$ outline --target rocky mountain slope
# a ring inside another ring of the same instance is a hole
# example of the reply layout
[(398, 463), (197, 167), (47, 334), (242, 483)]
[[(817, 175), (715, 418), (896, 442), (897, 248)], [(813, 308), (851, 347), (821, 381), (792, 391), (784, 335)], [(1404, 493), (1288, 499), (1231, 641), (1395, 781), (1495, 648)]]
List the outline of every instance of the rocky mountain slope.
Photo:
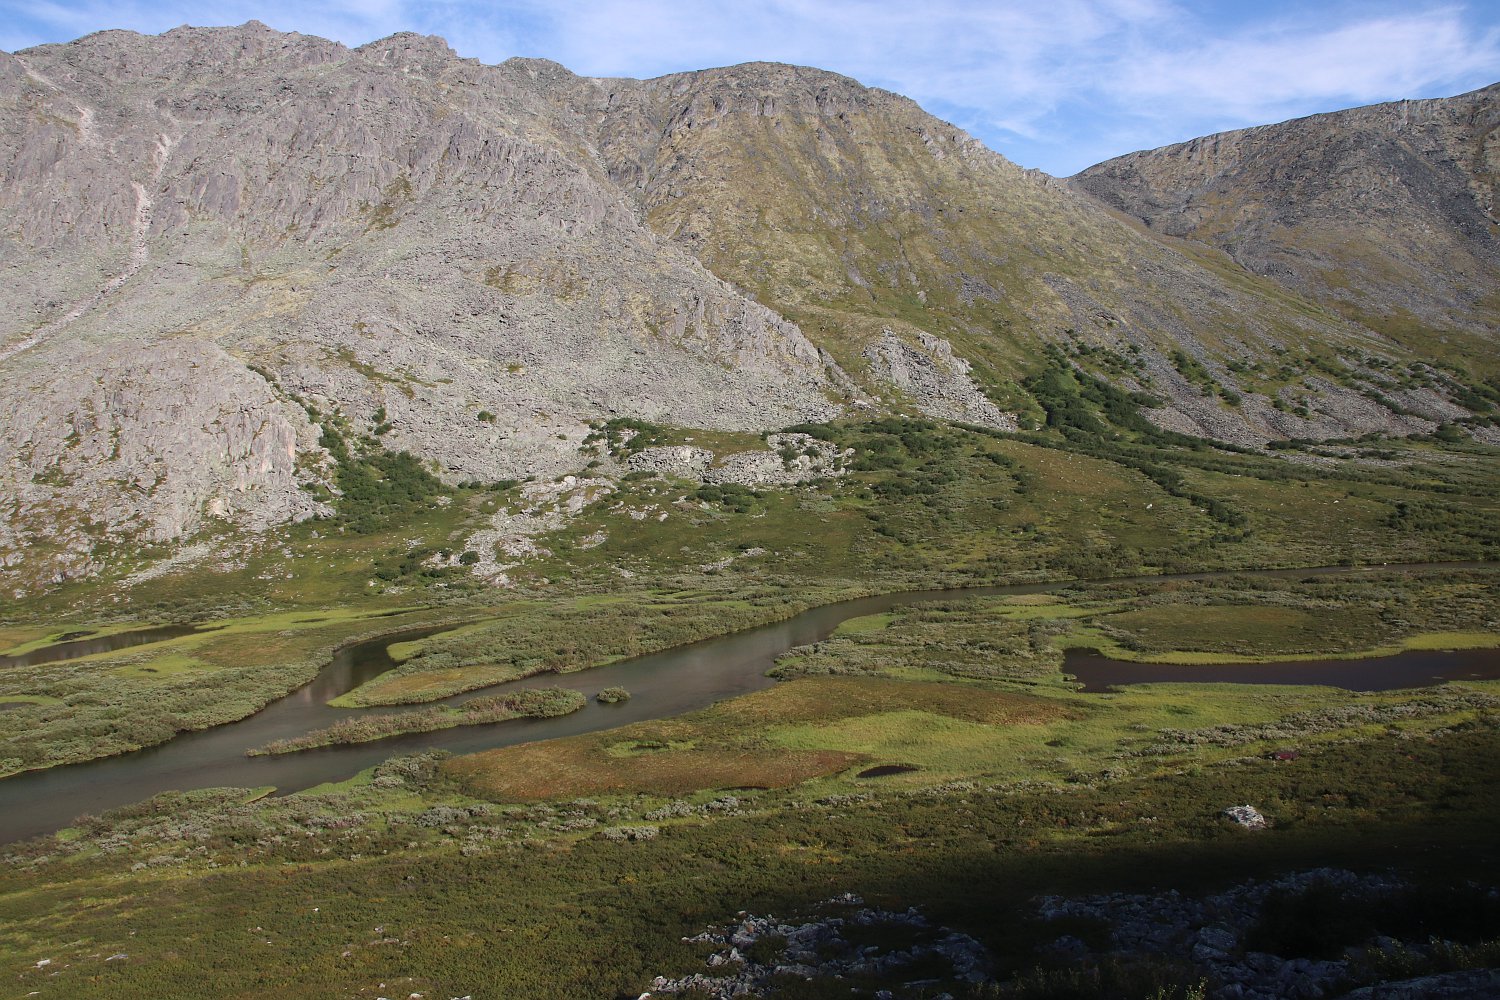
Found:
[[(12, 581), (44, 582), (95, 570), (111, 551), (300, 520), (328, 510), (341, 438), (368, 437), (386, 451), (410, 451), (447, 482), (557, 476), (583, 468), (591, 426), (620, 416), (717, 431), (764, 431), (845, 414), (915, 412), (1007, 429), (1042, 416), (1022, 381), (1040, 368), (1043, 345), (1062, 345), (1076, 366), (1157, 398), (1147, 416), (1161, 427), (1252, 445), (1280, 438), (1423, 432), (1467, 414), (1457, 376), (1423, 369), (1403, 339), (1318, 288), (1188, 242), (1164, 240), (1095, 200), (1123, 201), (1086, 177), (1080, 188), (1016, 167), (904, 98), (817, 70), (759, 63), (643, 81), (583, 79), (548, 61), (515, 59), (494, 67), (459, 58), (439, 39), (400, 34), (356, 49), (251, 23), (237, 28), (179, 29), (157, 37), (114, 31), (0, 57), (0, 431), (0, 569)], [(1465, 335), (1490, 339), (1493, 233), (1456, 210), (1411, 216), (1449, 241), (1408, 256), (1412, 269), (1439, 257), (1451, 264), (1412, 312), (1424, 323), (1462, 314)], [(1375, 270), (1349, 283), (1351, 303), (1379, 302)], [(1275, 376), (1244, 365), (1279, 358)], [(1294, 185), (1286, 200), (1317, 200)]]
[(727, 285), (682, 250), (656, 237), (520, 66), (498, 70), (457, 59), (440, 40), (398, 37), (357, 50), (251, 25), (237, 29), (182, 30), (156, 39), (113, 31), (0, 60), (9, 99), (3, 113), (6, 182), (0, 204), (4, 376), (0, 409), (11, 415), (0, 453), (9, 499), (0, 546), (14, 552), (50, 539), (75, 550), (95, 534), (159, 542), (195, 532), (216, 516), (247, 527), (312, 514), (318, 506), (299, 486), (329, 479), (310, 414), (340, 412), (359, 424), (383, 410), (388, 447), (410, 449), (457, 479), (556, 473), (574, 465), (587, 420), (619, 412), (698, 427), (782, 425), (835, 413), (833, 372), (796, 326)]
[(1073, 183), (1160, 233), (1198, 240), (1223, 250), (1240, 265), (1422, 351), (1494, 358), (1500, 315), (1500, 216), (1495, 197), (1500, 175), (1500, 84), (1448, 99), (1400, 101), (1219, 134), (1107, 161), (1079, 173)]
[[(1150, 417), (1162, 427), (1251, 445), (1279, 438), (1429, 430), (1438, 422), (1465, 415), (1422, 382), (1384, 386), (1390, 406), (1373, 403), (1361, 384), (1363, 360), (1403, 350), (1390, 337), (1344, 319), (1203, 248), (1166, 243), (1049, 176), (1021, 169), (905, 99), (823, 71), (752, 64), (645, 81), (608, 81), (604, 98), (593, 80), (583, 92), (556, 87), (576, 107), (593, 97), (602, 153), (613, 177), (638, 199), (652, 228), (795, 321), (877, 396), (921, 379), (902, 377), (902, 368), (932, 366), (949, 344), (956, 348), (988, 395), (1005, 410), (1036, 411), (1018, 378), (1035, 370), (1041, 345), (1059, 342), (1089, 352), (1077, 363), (1129, 389), (1148, 389), (1163, 401)], [(1304, 363), (1294, 365), (1298, 379), (1252, 378), (1230, 368), (1229, 362), (1318, 355), (1350, 361), (1332, 381)], [(940, 410), (931, 391), (914, 393), (931, 415), (956, 416), (957, 405)]]

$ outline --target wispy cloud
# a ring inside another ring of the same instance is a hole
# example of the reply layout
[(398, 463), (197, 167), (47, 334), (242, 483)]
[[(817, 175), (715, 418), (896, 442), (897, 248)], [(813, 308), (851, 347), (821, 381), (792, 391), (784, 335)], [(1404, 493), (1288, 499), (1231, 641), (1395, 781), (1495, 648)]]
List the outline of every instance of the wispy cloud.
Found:
[(547, 56), (584, 75), (644, 76), (759, 59), (822, 66), (906, 94), (970, 130), (1023, 164), (1065, 174), (1108, 155), (1217, 130), (1375, 101), (1455, 92), (1500, 80), (1500, 12), (1493, 4), (1334, 0), (1309, 7), (1286, 0), (1263, 0), (1257, 7), (1206, 0), (934, 0), (921, 4), (883, 0), (757, 0), (718, 6), (698, 0), (513, 0), (499, 4), (453, 0), (337, 0), (327, 3), (172, 0), (148, 3), (141, 0), (0, 0), (0, 47), (9, 50), (113, 26), (154, 33), (184, 23), (236, 23), (255, 17), (275, 27), (331, 37), (353, 46), (401, 29), (441, 34), (462, 54), (493, 62), (515, 55)]
[(1481, 31), (1466, 23), (1461, 8), (1442, 8), (1321, 28), (1310, 19), (1273, 25), (1245, 37), (1215, 38), (1191, 51), (1141, 51), (1120, 63), (1122, 94), (1160, 107), (1162, 101), (1197, 114), (1217, 114), (1260, 122), (1286, 109), (1306, 106), (1309, 102), (1372, 101), (1396, 95), (1416, 95), (1476, 75), (1500, 75), (1500, 26)]

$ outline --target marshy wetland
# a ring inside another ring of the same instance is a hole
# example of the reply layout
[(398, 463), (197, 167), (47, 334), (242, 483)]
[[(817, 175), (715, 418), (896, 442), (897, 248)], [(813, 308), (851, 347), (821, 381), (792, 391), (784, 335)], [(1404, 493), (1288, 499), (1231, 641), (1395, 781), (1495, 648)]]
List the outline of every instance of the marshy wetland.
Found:
[[(637, 477), (554, 533), (506, 592), (482, 586), (438, 557), (457, 531), (516, 498), (506, 485), (457, 488), (450, 501), (364, 534), (300, 526), (232, 572), (191, 569), (114, 591), (131, 613), (103, 626), (79, 614), (99, 593), (61, 587), (0, 630), (4, 653), (31, 650), (83, 629), (131, 631), (154, 619), (214, 626), (150, 644), (0, 670), (4, 820), (12, 838), (0, 874), (0, 914), (10, 929), (0, 960), (42, 995), (343, 994), (639, 995), (656, 975), (686, 975), (704, 960), (687, 938), (744, 910), (790, 916), (846, 891), (892, 907), (915, 905), (984, 942), (1009, 984), (997, 996), (1049, 995), (1080, 967), (1102, 977), (1076, 995), (1145, 997), (1199, 983), (1191, 963), (1069, 963), (1046, 950), (1059, 933), (1037, 922), (1034, 894), (1170, 886), (1185, 891), (1317, 865), (1397, 867), (1436, 891), (1473, 879), (1494, 883), (1499, 681), (1397, 677), (1392, 689), (1204, 681), (1214, 669), (1275, 671), (1278, 660), (1356, 671), (1362, 659), (1450, 649), (1455, 657), (1494, 657), (1500, 573), (1486, 562), (1500, 554), (1488, 454), (1400, 444), (1429, 478), (1329, 460), (1307, 465), (1209, 451), (1169, 453), (1093, 440), (1061, 448), (920, 421), (823, 430), (868, 458), (842, 479), (796, 489), (708, 495), (668, 477)], [(528, 688), (565, 688), (588, 700), (569, 715), (472, 725), (259, 757), (245, 751), (371, 715), (436, 712)], [(1092, 649), (1130, 671), (1203, 668), (1188, 679), (1083, 691), (1068, 670)], [(1223, 817), (1226, 806), (1253, 803), (1272, 825), (1250, 834)], [(826, 996), (831, 986), (786, 983), (787, 995)], [(1422, 953), (1410, 966), (1481, 961)], [(1330, 569), (1237, 570), (1344, 561)], [(593, 697), (613, 686), (630, 699), (603, 705)], [(1500, 934), (1477, 920), (1473, 949)]]
[[(784, 620), (626, 660), (567, 673), (544, 672), (480, 689), (482, 693), (422, 699), (435, 707), (415, 712), (353, 711), (332, 707), (352, 693), (387, 686), (398, 664), (387, 650), (402, 649), (408, 664), (420, 664), (436, 650), (484, 644), (508, 623), (508, 618), (467, 623), (453, 629), (435, 626), (386, 634), (341, 648), (310, 682), (241, 720), (175, 736), (156, 746), (96, 761), (19, 775), (0, 783), (0, 840), (11, 841), (59, 829), (79, 814), (119, 807), (164, 791), (226, 786), (273, 787), (281, 794), (348, 778), (393, 754), (436, 749), (464, 753), (567, 736), (676, 716), (770, 686), (769, 670), (781, 658), (778, 677), (819, 672), (799, 663), (829, 656), (823, 640), (859, 636), (870, 642), (904, 614), (925, 622), (958, 607), (945, 631), (964, 616), (986, 615), (997, 634), (1007, 623), (1049, 621), (1098, 623), (1151, 612), (1119, 610), (1108, 603), (1069, 603), (1054, 592), (1152, 592), (1203, 584), (1211, 589), (1236, 581), (1270, 595), (1283, 594), (1276, 583), (1413, 572), (1500, 576), (1500, 567), (1477, 565), (1389, 567), (1381, 571), (1334, 567), (1307, 570), (1141, 577), (1092, 584), (1039, 584), (875, 595), (811, 608)], [(1051, 646), (1027, 649), (1007, 677), (1004, 658), (991, 658), (992, 679), (1027, 684), (1036, 665), (1062, 674), (1047, 680), (1060, 692), (1077, 676), (1084, 692), (1150, 682), (1307, 685), (1371, 691), (1428, 686), (1450, 673), (1456, 680), (1500, 677), (1500, 649), (1422, 650), (1391, 656), (1362, 656), (1359, 649), (1329, 650), (1325, 658), (1292, 663), (1236, 657), (1241, 663), (1177, 664), (1107, 658), (1069, 649), (1071, 631), (1050, 636)], [(116, 648), (172, 640), (205, 632), (189, 627), (170, 627), (151, 632), (126, 632)], [(1205, 605), (1256, 622), (1281, 602)], [(587, 703), (585, 693), (602, 687), (623, 687), (633, 694), (626, 704)], [(1456, 633), (1432, 633), (1426, 644), (1465, 646), (1483, 639)], [(49, 653), (75, 653), (64, 644), (37, 648), (26, 665), (50, 663)], [(859, 672), (868, 659), (841, 651), (839, 673)], [(515, 702), (483, 714), (496, 699)], [(410, 701), (415, 688), (407, 686), (399, 700)], [(397, 675), (422, 680), (422, 671)], [(1172, 651), (1178, 661), (1192, 654)]]
[[(1180, 890), (1304, 866), (1389, 864), (1393, 845), (1409, 844), (1402, 871), (1423, 884), (1447, 885), (1458, 873), (1495, 871), (1487, 817), (1495, 815), (1498, 682), (1480, 681), (1372, 693), (1304, 685), (1154, 683), (1098, 694), (1079, 691), (1063, 672), (1068, 650), (1083, 646), (1146, 659), (1226, 658), (1222, 649), (1180, 650), (1186, 623), (1212, 616), (1219, 625), (1209, 644), (1245, 648), (1235, 629), (1259, 635), (1268, 662), (1279, 648), (1324, 657), (1395, 646), (1478, 646), (1500, 582), (1496, 568), (1435, 566), (1127, 580), (881, 596), (816, 608), (747, 631), (597, 668), (509, 681), (590, 691), (618, 683), (633, 697), (549, 720), (519, 720), (267, 758), (247, 758), (243, 731), (222, 744), (221, 788), (171, 792), (74, 822), (59, 835), (13, 846), (0, 879), (27, 990), (105, 990), (118, 997), (174, 994), (200, 987), (208, 952), (254, 955), (208, 971), (215, 993), (269, 983), (336, 991), (353, 978), (451, 994), (472, 983), (541, 995), (626, 992), (695, 968), (701, 952), (680, 940), (743, 909), (788, 914), (847, 890), (890, 904), (918, 897), (935, 921), (969, 929), (999, 961), (1020, 964), (1041, 996), (1059, 987), (1046, 944), (1059, 933), (1035, 915), (1034, 894), (1148, 886), (1167, 863)], [(329, 666), (267, 716), (306, 727), (333, 697), (388, 674), (391, 639), (407, 663), (525, 631), (515, 615), (410, 628), (398, 618), (318, 624), (383, 633), (348, 642)], [(255, 716), (129, 755), (0, 781), (0, 790), (95, 770), (96, 780), (50, 793), (49, 801), (129, 782), (127, 768), (180, 754), (180, 770)], [(1158, 984), (1189, 983), (1191, 969), (1156, 960), (1112, 968), (1092, 995), (1148, 995)], [(289, 765), (345, 779), (270, 798), (269, 768)], [(1253, 801), (1274, 823), (1263, 836), (1240, 832), (1219, 813), (1240, 801)], [(739, 688), (683, 693), (684, 681), (718, 669)], [(488, 928), (501, 928), (513, 947), (496, 956)], [(86, 888), (96, 903), (78, 910), (65, 901)], [(148, 923), (124, 916), (143, 904), (160, 915)], [(40, 876), (66, 892), (26, 890)], [(455, 757), (424, 741), (454, 740)], [(687, 698), (669, 719), (663, 698)]]

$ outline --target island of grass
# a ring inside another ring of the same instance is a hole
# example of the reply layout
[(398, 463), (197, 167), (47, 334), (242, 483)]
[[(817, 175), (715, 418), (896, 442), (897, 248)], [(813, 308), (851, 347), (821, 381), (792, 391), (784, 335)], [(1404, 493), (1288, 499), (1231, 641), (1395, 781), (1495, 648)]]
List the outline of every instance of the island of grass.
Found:
[(474, 699), (455, 707), (446, 706), (361, 718), (347, 719), (292, 739), (278, 740), (248, 751), (249, 756), (280, 754), (327, 746), (364, 743), (396, 736), (433, 731), (467, 725), (478, 725), (520, 718), (548, 718), (570, 714), (584, 707), (587, 699), (581, 692), (557, 688), (539, 688)]
[(632, 696), (629, 691), (623, 687), (611, 686), (603, 689), (597, 693), (596, 700), (602, 704), (614, 704), (624, 702)]

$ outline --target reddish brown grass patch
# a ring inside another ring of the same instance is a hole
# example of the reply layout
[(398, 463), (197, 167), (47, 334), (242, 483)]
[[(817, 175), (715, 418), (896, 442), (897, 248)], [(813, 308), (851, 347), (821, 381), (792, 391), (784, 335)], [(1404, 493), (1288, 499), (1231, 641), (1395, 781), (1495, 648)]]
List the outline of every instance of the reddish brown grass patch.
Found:
[(867, 760), (864, 754), (831, 750), (787, 750), (767, 744), (765, 730), (776, 725), (826, 722), (907, 710), (921, 711), (987, 725), (1040, 723), (1071, 715), (1070, 708), (1048, 700), (990, 690), (967, 684), (867, 678), (818, 677), (791, 681), (684, 717), (638, 724), (611, 731), (482, 752), (451, 760), (446, 769), (477, 795), (512, 800), (562, 798), (611, 793), (683, 794), (700, 790), (747, 787), (778, 788), (839, 772)]
[(769, 725), (828, 721), (907, 710), (923, 711), (966, 721), (991, 725), (1039, 723), (1069, 716), (1071, 710), (1055, 701), (986, 689), (971, 684), (853, 677), (818, 677), (801, 679), (716, 706), (709, 712), (721, 716), (727, 724)]
[(786, 787), (819, 776), (836, 773), (862, 760), (862, 755), (831, 751), (728, 750), (719, 748), (670, 748), (615, 757), (607, 752), (604, 740), (582, 738), (497, 749), (451, 761), (448, 769), (476, 794), (510, 800), (551, 799), (610, 793), (643, 793), (677, 795), (708, 789)]

